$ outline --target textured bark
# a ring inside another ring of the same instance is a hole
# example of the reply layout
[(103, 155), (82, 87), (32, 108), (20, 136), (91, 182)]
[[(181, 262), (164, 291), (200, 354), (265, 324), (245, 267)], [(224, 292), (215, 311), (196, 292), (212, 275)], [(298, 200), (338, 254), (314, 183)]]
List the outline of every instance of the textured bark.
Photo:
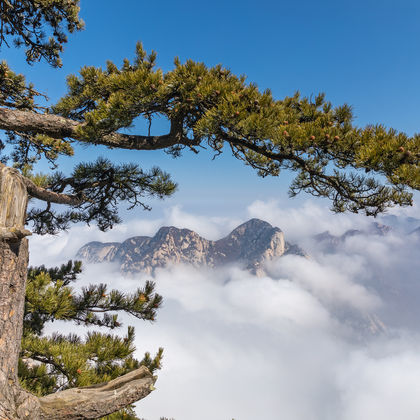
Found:
[(39, 403), (35, 397), (18, 387), (17, 368), (21, 340), (28, 259), (28, 241), (23, 237), (30, 233), (24, 229), (27, 199), (27, 193), (21, 177), (17, 171), (0, 164), (0, 419), (28, 419), (33, 411), (38, 409)]
[(49, 114), (40, 114), (33, 112), (4, 108), (0, 108), (0, 128), (7, 130), (22, 132), (36, 132), (45, 134), (55, 138), (72, 137), (75, 135), (76, 128), (81, 124), (79, 122), (64, 118), (63, 117)]
[(17, 377), (16, 369), (20, 348), (24, 303), (26, 280), (26, 275), (28, 260), (28, 246), (26, 238), (16, 242), (4, 241), (0, 241), (0, 264), (1, 268), (0, 277), (0, 367), (1, 373), (11, 380), (16, 381)]
[(23, 176), (23, 181), (26, 186), (28, 193), (33, 197), (47, 202), (75, 206), (79, 205), (85, 202), (81, 198), (75, 195), (54, 192), (38, 186), (29, 179)]
[(23, 182), (23, 178), (17, 170), (5, 166), (4, 164), (0, 163), (0, 239), (11, 240), (17, 240), (31, 233), (24, 228), (25, 222), (27, 202), (27, 189)]
[(28, 239), (13, 241), (1, 239), (0, 244), (0, 360), (0, 419), (33, 419), (32, 414), (40, 409), (37, 398), (18, 387), (17, 368), (21, 339), (28, 256)]
[(93, 387), (72, 389), (38, 398), (24, 390), (19, 385), (17, 370), (22, 334), (28, 260), (28, 240), (24, 237), (31, 233), (24, 228), (28, 194), (25, 179), (15, 170), (0, 163), (0, 420), (10, 420), (95, 419), (114, 412), (145, 397), (152, 391), (155, 379), (145, 366), (108, 383)]
[(182, 124), (176, 121), (172, 121), (170, 133), (164, 135), (156, 136), (131, 135), (114, 132), (92, 140), (83, 138), (78, 129), (82, 127), (83, 123), (59, 116), (50, 114), (40, 114), (28, 111), (22, 111), (14, 109), (0, 108), (0, 129), (22, 132), (27, 132), (44, 134), (56, 138), (63, 138), (67, 137), (82, 141), (87, 141), (91, 140), (92, 143), (113, 147), (136, 150), (154, 150), (166, 148), (180, 144), (190, 146), (197, 145), (197, 143), (184, 137)]
[(119, 410), (145, 397), (154, 389), (153, 386), (155, 379), (146, 367), (142, 367), (138, 369), (105, 384), (88, 387), (70, 389), (43, 397), (39, 399), (41, 406), (40, 420), (47, 420), (60, 419), (64, 420), (81, 419), (96, 419)]

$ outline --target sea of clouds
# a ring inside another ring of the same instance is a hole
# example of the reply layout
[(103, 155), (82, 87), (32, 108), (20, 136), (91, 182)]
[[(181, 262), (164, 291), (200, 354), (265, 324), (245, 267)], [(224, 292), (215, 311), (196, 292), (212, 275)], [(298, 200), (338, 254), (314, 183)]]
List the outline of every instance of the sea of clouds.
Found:
[[(81, 246), (90, 241), (121, 241), (136, 235), (154, 235), (159, 227), (170, 225), (192, 229), (207, 239), (219, 239), (248, 218), (257, 217), (281, 228), (289, 242), (297, 243), (311, 255), (308, 259), (291, 255), (269, 264), (266, 275), (257, 277), (235, 266), (212, 270), (178, 266), (158, 270), (152, 278), (165, 301), (154, 324), (124, 316), (125, 325), (135, 325), (138, 357), (161, 346), (166, 350), (155, 392), (137, 404), (138, 414), (148, 420), (158, 420), (162, 415), (180, 420), (257, 420), (396, 420), (417, 420), (420, 412), (420, 242), (418, 236), (408, 235), (407, 214), (396, 213), (401, 223), (385, 236), (360, 235), (351, 237), (334, 253), (330, 253), (312, 237), (326, 230), (338, 236), (349, 229), (368, 229), (372, 219), (354, 215), (333, 215), (329, 210), (309, 202), (298, 208), (282, 208), (281, 202), (253, 202), (239, 218), (209, 217), (190, 214), (179, 207), (170, 208), (160, 219), (132, 220), (106, 233), (99, 232), (95, 227), (75, 226), (69, 232), (53, 237), (31, 237), (31, 264), (59, 264), (73, 257)], [(126, 291), (134, 290), (152, 276), (140, 274), (134, 278), (123, 278), (114, 264), (87, 265), (78, 285), (101, 282)], [(369, 321), (374, 317), (385, 328), (379, 332), (369, 331)], [(73, 325), (60, 323), (61, 332), (75, 330)], [(416, 215), (418, 209), (413, 208), (410, 215)], [(49, 331), (58, 326), (54, 322)]]

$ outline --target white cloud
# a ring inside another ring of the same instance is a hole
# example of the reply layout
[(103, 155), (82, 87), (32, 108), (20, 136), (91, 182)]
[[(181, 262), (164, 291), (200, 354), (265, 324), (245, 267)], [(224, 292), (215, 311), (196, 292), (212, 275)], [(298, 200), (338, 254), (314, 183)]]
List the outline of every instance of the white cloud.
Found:
[(376, 309), (380, 304), (380, 300), (376, 295), (369, 291), (362, 285), (352, 281), (364, 268), (364, 264), (359, 261), (353, 261), (352, 266), (349, 271), (344, 258), (340, 258), (341, 266), (334, 266), (320, 263), (313, 259), (302, 259), (301, 257), (290, 255), (276, 261), (270, 265), (270, 274), (276, 278), (284, 276), (290, 279), (295, 283), (300, 285), (323, 301), (336, 306), (345, 304), (353, 307), (361, 311), (371, 311)]
[(212, 217), (195, 215), (184, 211), (181, 206), (172, 206), (165, 214), (164, 225), (172, 225), (179, 228), (186, 228), (196, 232), (206, 239), (215, 240), (219, 239), (227, 234), (245, 220), (222, 217)]
[(349, 365), (341, 367), (338, 373), (338, 382), (342, 404), (342, 420), (364, 420), (379, 419), (383, 420), (406, 419), (415, 419), (420, 411), (420, 401), (419, 397), (420, 385), (419, 381), (420, 369), (419, 342), (414, 348), (405, 348), (396, 353), (380, 357), (373, 357), (363, 352), (354, 352), (349, 359)]
[(348, 214), (334, 214), (328, 208), (319, 206), (312, 201), (305, 201), (301, 207), (283, 207), (278, 200), (264, 201), (257, 200), (247, 207), (248, 213), (250, 217), (256, 217), (267, 221), (273, 225), (278, 227), (284, 231), (288, 238), (294, 241), (299, 240), (318, 233), (328, 230), (333, 234), (341, 234), (350, 229), (356, 224), (360, 227), (365, 226), (372, 220), (360, 215)]
[[(125, 317), (126, 323), (135, 324), (137, 333), (136, 341), (139, 355), (148, 350), (153, 351), (162, 345), (165, 349), (165, 358), (154, 393), (137, 405), (139, 414), (150, 420), (165, 416), (188, 420), (197, 419), (231, 418), (246, 420), (260, 418), (277, 420), (280, 411), (285, 418), (296, 420), (339, 420), (383, 418), (387, 420), (392, 418), (417, 419), (418, 409), (416, 390), (420, 385), (420, 341), (413, 333), (402, 339), (383, 337), (364, 344), (350, 341), (341, 332), (342, 324), (332, 321), (328, 306), (307, 290), (306, 284), (295, 281), (258, 278), (233, 267), (222, 270), (208, 271), (179, 266), (159, 271), (155, 277), (158, 292), (165, 296), (164, 305), (155, 324), (146, 323)], [(88, 282), (90, 278), (97, 278), (126, 290), (133, 290), (148, 277), (144, 276), (134, 279), (121, 278), (112, 271), (112, 266), (93, 265), (87, 267), (82, 283)], [(389, 399), (394, 393), (398, 398)]]
[[(270, 265), (267, 276), (258, 278), (236, 267), (213, 270), (202, 270), (181, 266), (158, 270), (154, 278), (159, 292), (164, 298), (164, 305), (153, 325), (124, 316), (125, 324), (135, 325), (138, 356), (162, 346), (166, 349), (155, 392), (136, 405), (140, 416), (152, 420), (165, 416), (181, 420), (212, 420), (220, 418), (242, 420), (279, 420), (353, 420), (392, 419), (417, 420), (420, 409), (420, 349), (418, 300), (420, 296), (418, 240), (395, 233), (384, 237), (356, 236), (349, 238), (335, 254), (326, 254), (318, 242), (303, 239), (327, 229), (339, 235), (347, 229), (364, 227), (373, 220), (346, 215), (333, 216), (326, 210), (309, 203), (298, 209), (281, 209), (278, 203), (255, 202), (248, 208), (249, 216), (265, 219), (285, 231), (286, 240), (302, 240), (311, 256), (309, 260), (292, 256), (284, 257)], [(134, 235), (153, 235), (161, 225), (172, 225), (189, 228), (212, 240), (221, 237), (242, 221), (196, 216), (176, 207), (169, 210), (161, 219), (127, 223), (104, 235), (93, 228), (78, 227), (57, 238), (32, 238), (32, 261), (65, 261), (84, 243), (95, 239), (103, 241), (123, 240)], [(351, 334), (346, 323), (336, 314), (339, 308), (351, 308), (351, 316), (375, 314), (389, 326), (389, 334), (360, 341), (356, 341), (357, 329)], [(88, 284), (93, 279), (127, 291), (133, 290), (151, 276), (123, 278), (112, 264), (87, 266), (78, 285)]]
[[(259, 278), (237, 268), (233, 267), (222, 270), (198, 270), (191, 268), (178, 266), (165, 270), (159, 270), (156, 276), (156, 281), (162, 294), (168, 298), (176, 300), (186, 311), (193, 312), (201, 311), (212, 312), (220, 321), (225, 322), (264, 325), (277, 330), (281, 329), (290, 323), (296, 324), (306, 328), (328, 326), (328, 313), (314, 297), (295, 283), (288, 280), (281, 280), (277, 281), (267, 277)], [(225, 280), (221, 282), (218, 277)]]

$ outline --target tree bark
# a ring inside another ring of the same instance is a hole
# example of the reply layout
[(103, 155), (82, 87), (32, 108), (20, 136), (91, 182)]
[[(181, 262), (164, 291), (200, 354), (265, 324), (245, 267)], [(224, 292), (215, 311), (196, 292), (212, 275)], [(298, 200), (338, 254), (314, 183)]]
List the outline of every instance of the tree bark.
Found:
[(23, 237), (30, 233), (24, 229), (27, 200), (27, 192), (19, 173), (15, 170), (1, 164), (0, 169), (0, 419), (29, 419), (31, 413), (39, 407), (39, 403), (36, 398), (22, 389), (18, 386), (17, 369), (21, 341), (28, 260), (28, 240)]
[(40, 420), (51, 420), (58, 419), (63, 420), (86, 419), (96, 419), (117, 411), (147, 396), (154, 388), (155, 379), (146, 367), (143, 366), (138, 369), (104, 384), (95, 385), (90, 387), (74, 388), (39, 398), (41, 409), (39, 417)]
[(18, 386), (17, 367), (21, 340), (28, 257), (28, 240), (25, 238), (15, 241), (0, 239), (0, 359), (0, 419), (31, 419), (31, 414), (39, 408), (39, 403), (36, 398), (22, 389)]
[(19, 132), (40, 133), (55, 138), (72, 138), (83, 142), (87, 141), (93, 144), (98, 144), (107, 146), (133, 150), (155, 150), (167, 148), (179, 144), (189, 146), (199, 145), (197, 141), (191, 140), (184, 136), (183, 129), (181, 122), (176, 120), (171, 121), (171, 128), (169, 133), (164, 135), (156, 136), (132, 135), (115, 132), (103, 135), (100, 138), (90, 139), (83, 138), (78, 129), (83, 127), (84, 123), (52, 114), (39, 114), (34, 112), (5, 108), (0, 108), (0, 129)]
[(19, 172), (0, 163), (0, 420), (12, 420), (95, 419), (112, 413), (147, 396), (153, 389), (155, 379), (146, 367), (142, 367), (108, 383), (91, 387), (71, 389), (41, 398), (37, 398), (20, 387), (17, 373), (23, 326), (24, 305), (29, 254), (28, 249), (28, 240), (24, 237), (31, 234), (24, 228), (28, 195), (24, 179)]

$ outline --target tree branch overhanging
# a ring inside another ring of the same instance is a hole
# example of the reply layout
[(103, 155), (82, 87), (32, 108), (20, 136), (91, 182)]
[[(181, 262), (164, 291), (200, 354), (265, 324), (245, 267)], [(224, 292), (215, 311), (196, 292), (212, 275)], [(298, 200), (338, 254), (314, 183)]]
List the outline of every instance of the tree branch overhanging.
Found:
[(28, 178), (22, 176), (22, 179), (27, 189), (29, 195), (40, 200), (44, 201), (48, 203), (62, 204), (72, 206), (78, 206), (84, 203), (83, 197), (69, 194), (59, 193), (38, 186)]
[[(5, 108), (0, 108), (0, 129), (6, 130), (44, 134), (54, 138), (70, 138), (84, 142), (90, 140), (83, 137), (79, 131), (85, 124), (71, 119), (51, 114), (44, 114), (13, 109)], [(171, 123), (171, 128), (169, 134), (157, 136), (133, 135), (114, 132), (96, 138), (94, 142), (90, 141), (94, 144), (118, 148), (134, 150), (156, 150), (178, 145), (192, 146), (200, 144), (198, 141), (188, 139), (184, 136), (182, 126), (179, 121), (173, 120)]]

